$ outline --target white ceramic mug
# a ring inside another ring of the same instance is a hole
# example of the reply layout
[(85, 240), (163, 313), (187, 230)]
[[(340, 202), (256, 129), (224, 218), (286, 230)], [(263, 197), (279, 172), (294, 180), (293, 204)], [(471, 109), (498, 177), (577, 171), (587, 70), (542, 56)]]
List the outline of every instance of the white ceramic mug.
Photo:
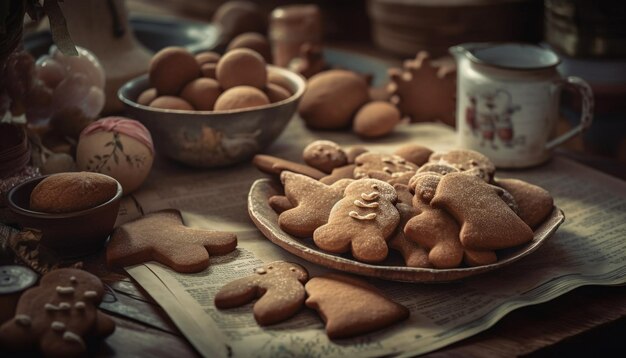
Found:
[[(493, 44), (489, 43), (474, 43), (451, 47), (450, 52), (456, 57), (458, 78), (457, 85), (457, 125), (458, 145), (463, 148), (473, 149), (486, 155), (500, 168), (521, 168), (540, 164), (550, 157), (553, 148), (585, 130), (592, 123), (593, 109), (593, 95), (590, 87), (585, 81), (577, 77), (561, 77), (556, 68), (560, 61), (557, 55), (550, 50), (534, 45), (514, 43)], [(553, 138), (554, 130), (557, 121), (560, 94), (562, 87), (569, 87), (578, 92), (582, 99), (582, 112), (580, 122), (576, 127), (558, 137)]]

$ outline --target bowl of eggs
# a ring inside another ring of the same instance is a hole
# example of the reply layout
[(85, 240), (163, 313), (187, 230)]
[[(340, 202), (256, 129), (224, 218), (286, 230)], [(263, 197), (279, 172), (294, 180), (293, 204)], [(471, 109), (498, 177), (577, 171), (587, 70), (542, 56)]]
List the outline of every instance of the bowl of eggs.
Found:
[(158, 52), (151, 60), (148, 74), (129, 81), (117, 91), (119, 99), (124, 103), (127, 114), (143, 123), (151, 133), (157, 151), (174, 160), (191, 166), (205, 168), (228, 166), (248, 159), (272, 143), (282, 132), (296, 111), (306, 86), (306, 80), (300, 75), (285, 69), (266, 64), (262, 56), (253, 50), (242, 48), (229, 51), (222, 56), (213, 52), (204, 52), (195, 55), (180, 47), (168, 47)]

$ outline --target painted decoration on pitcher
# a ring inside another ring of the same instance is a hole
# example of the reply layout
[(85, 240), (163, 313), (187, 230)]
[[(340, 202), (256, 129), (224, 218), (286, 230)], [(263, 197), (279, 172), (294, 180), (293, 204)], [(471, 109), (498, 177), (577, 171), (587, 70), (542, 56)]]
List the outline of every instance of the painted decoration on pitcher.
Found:
[(515, 137), (514, 126), (512, 119), (516, 112), (521, 111), (521, 106), (514, 104), (511, 94), (506, 90), (502, 89), (498, 89), (494, 91), (485, 91), (478, 93), (468, 93), (468, 104), (465, 110), (465, 118), (467, 126), (474, 136), (480, 138), (480, 146), (489, 146), (496, 151), (500, 145), (507, 147), (513, 147), (516, 145), (523, 145), (525, 141), (525, 136), (519, 136)]

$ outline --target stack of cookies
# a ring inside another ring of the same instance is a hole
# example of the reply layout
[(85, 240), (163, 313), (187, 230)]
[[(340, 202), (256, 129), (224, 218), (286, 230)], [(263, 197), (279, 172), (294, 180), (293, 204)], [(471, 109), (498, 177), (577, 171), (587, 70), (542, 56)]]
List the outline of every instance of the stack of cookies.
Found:
[(401, 147), (394, 154), (374, 153), (360, 147), (345, 149), (330, 141), (315, 141), (305, 148), (303, 155), (304, 164), (259, 154), (252, 162), (262, 171), (279, 177), (284, 187), (284, 195), (270, 197), (270, 204), (278, 214), (279, 225), (286, 233), (303, 239), (310, 238), (321, 250), (338, 254), (350, 253), (354, 259), (367, 263), (380, 263), (387, 259), (390, 249), (399, 251), (407, 266), (415, 267), (445, 269), (492, 264), (498, 261), (498, 251), (518, 246), (533, 240), (533, 230), (549, 216), (553, 209), (553, 199), (547, 191), (535, 185), (516, 179), (495, 179), (495, 166), (486, 156), (470, 150), (454, 150), (446, 152), (434, 152), (423, 146), (412, 144)]

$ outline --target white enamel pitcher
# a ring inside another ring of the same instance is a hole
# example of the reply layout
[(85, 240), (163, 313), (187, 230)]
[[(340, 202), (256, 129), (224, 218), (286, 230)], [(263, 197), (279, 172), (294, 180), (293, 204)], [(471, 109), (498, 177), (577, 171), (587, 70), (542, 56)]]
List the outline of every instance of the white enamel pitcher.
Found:
[[(496, 166), (503, 168), (521, 168), (537, 165), (547, 160), (555, 147), (583, 131), (591, 125), (593, 114), (593, 96), (590, 86), (579, 77), (561, 77), (556, 68), (561, 61), (552, 50), (533, 45), (517, 43), (470, 43), (451, 47), (450, 52), (456, 57), (458, 78), (457, 83), (457, 127), (458, 143), (460, 147), (478, 151), (488, 156)], [(579, 124), (566, 133), (554, 138), (554, 129), (557, 122), (560, 93), (563, 87), (568, 87), (578, 92), (582, 100), (582, 112)]]

